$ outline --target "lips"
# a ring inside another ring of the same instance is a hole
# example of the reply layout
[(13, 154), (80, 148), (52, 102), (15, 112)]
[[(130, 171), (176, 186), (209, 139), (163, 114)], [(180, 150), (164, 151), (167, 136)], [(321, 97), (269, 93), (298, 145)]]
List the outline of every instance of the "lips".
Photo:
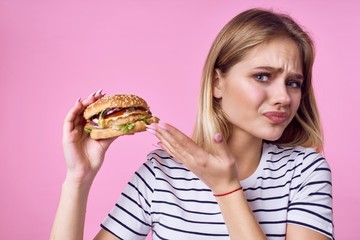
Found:
[(270, 120), (271, 123), (276, 124), (283, 124), (287, 120), (289, 116), (288, 113), (284, 112), (274, 111), (270, 112), (267, 112), (263, 115), (266, 117)]

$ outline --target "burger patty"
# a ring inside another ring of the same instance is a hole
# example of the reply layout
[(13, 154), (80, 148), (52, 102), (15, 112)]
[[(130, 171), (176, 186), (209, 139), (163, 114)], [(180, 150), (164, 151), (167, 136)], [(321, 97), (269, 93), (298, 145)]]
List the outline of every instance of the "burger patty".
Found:
[(105, 122), (104, 127), (109, 127), (125, 125), (126, 124), (135, 122), (144, 119), (144, 115), (146, 119), (147, 118), (151, 117), (151, 115), (146, 115), (146, 113), (142, 114), (137, 113), (133, 114), (132, 114), (126, 117), (122, 117), (105, 119)]
[(141, 111), (137, 111), (132, 113), (120, 116), (114, 117), (105, 118), (99, 121), (98, 119), (93, 119), (91, 124), (89, 121), (84, 128), (91, 129), (96, 129), (115, 128), (124, 125), (133, 123), (138, 121), (142, 121), (147, 122), (147, 119), (152, 118), (152, 115), (144, 111), (140, 112)]

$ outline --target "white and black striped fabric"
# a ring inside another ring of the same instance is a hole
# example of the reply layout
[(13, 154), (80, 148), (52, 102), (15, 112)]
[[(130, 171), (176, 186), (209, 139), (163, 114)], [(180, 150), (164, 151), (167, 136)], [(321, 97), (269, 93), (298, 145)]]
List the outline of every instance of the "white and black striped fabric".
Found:
[[(161, 150), (156, 150), (148, 155), (148, 160), (136, 172), (119, 198), (116, 204), (100, 226), (121, 239), (144, 239), (152, 231), (153, 240), (164, 239), (179, 240), (194, 239), (198, 240), (209, 239), (220, 240), (229, 239), (228, 233), (222, 215), (211, 190), (183, 165), (171, 159), (167, 153)], [(331, 172), (328, 164), (322, 155), (309, 148), (281, 148), (272, 144), (264, 143), (262, 156), (257, 170), (248, 178), (241, 182), (249, 204), (261, 227), (269, 239), (285, 239), (286, 224), (296, 224), (313, 229), (333, 239), (332, 206), (332, 193)]]

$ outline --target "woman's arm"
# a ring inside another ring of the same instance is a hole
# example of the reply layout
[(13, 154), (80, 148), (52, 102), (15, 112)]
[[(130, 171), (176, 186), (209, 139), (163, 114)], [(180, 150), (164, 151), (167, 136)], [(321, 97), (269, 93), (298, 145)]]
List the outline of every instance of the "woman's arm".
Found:
[(93, 181), (103, 162), (106, 151), (114, 139), (110, 139), (97, 141), (90, 138), (89, 134), (85, 133), (83, 129), (85, 121), (82, 115), (85, 108), (92, 103), (104, 96), (100, 91), (94, 93), (84, 100), (78, 100), (65, 117), (63, 129), (63, 144), (64, 152), (67, 168), (67, 175), (62, 187), (61, 195), (51, 234), (51, 239), (82, 240), (83, 236), (87, 201), (90, 189)]
[(62, 187), (61, 195), (60, 200), (51, 235), (51, 239), (70, 239), (68, 240), (76, 239), (83, 240), (83, 234), (85, 218), (87, 202), (89, 192), (91, 184), (87, 186), (85, 185), (75, 183), (70, 180), (65, 180)]

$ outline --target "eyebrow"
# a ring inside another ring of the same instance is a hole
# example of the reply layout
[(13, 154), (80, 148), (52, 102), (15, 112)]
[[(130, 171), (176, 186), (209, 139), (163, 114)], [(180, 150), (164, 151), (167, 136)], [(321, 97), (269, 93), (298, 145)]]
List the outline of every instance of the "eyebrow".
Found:
[[(282, 68), (278, 68), (267, 66), (261, 66), (253, 68), (256, 69), (261, 69), (274, 72), (282, 72), (285, 70)], [(297, 79), (298, 80), (304, 80), (304, 78), (303, 74), (295, 73), (296, 72), (291, 72), (292, 77)]]

